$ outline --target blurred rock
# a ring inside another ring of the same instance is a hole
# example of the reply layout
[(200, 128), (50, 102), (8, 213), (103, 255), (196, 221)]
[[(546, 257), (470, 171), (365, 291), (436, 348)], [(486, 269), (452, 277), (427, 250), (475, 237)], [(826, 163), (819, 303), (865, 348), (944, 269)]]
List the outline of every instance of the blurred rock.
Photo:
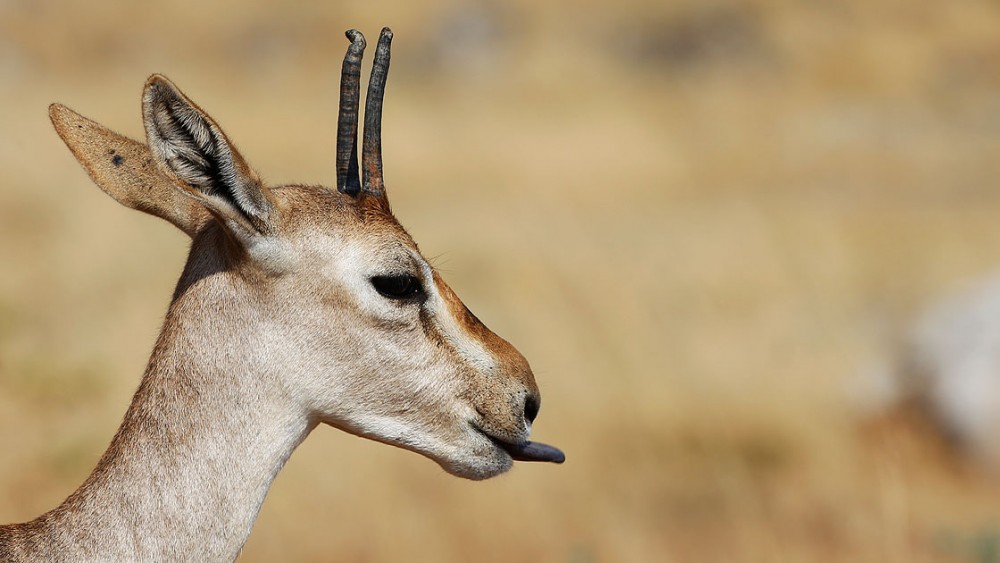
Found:
[(948, 440), (962, 453), (985, 464), (992, 470), (1000, 471), (1000, 274), (944, 299), (930, 308), (921, 316), (904, 348), (904, 353), (899, 363), (899, 400), (915, 404), (931, 417)]
[(433, 27), (433, 31), (429, 33), (418, 60), (426, 69), (445, 74), (455, 74), (465, 77), (489, 74), (495, 71), (503, 57), (504, 51), (509, 48), (516, 34), (516, 16), (511, 7), (495, 2), (484, 1), (455, 7), (452, 11), (446, 13)]
[(765, 39), (760, 20), (752, 9), (736, 6), (696, 9), (688, 13), (666, 18), (636, 20), (619, 33), (625, 38), (624, 49), (614, 51), (634, 64), (651, 67), (672, 68), (692, 68), (712, 64), (750, 60), (761, 57), (767, 51)]

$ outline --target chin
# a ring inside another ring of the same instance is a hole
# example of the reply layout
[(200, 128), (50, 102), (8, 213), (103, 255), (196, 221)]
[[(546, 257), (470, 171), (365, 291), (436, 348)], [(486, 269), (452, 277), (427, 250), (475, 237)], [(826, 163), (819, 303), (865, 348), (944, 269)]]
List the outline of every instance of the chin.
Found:
[[(510, 470), (513, 464), (513, 459), (508, 453), (491, 442), (479, 432), (470, 432), (453, 441), (446, 443), (432, 439), (425, 433), (416, 432), (407, 428), (392, 428), (392, 432), (386, 432), (385, 425), (378, 427), (371, 425), (368, 429), (340, 424), (335, 421), (324, 421), (326, 424), (358, 436), (410, 451), (432, 460), (453, 476), (471, 480), (483, 480), (498, 476)], [(400, 439), (399, 436), (407, 436), (409, 439)], [(385, 434), (396, 434), (390, 438)]]
[(471, 480), (483, 480), (498, 476), (510, 470), (513, 464), (513, 460), (507, 453), (499, 450), (487, 454), (460, 459), (445, 460), (435, 459), (444, 470), (454, 476)]

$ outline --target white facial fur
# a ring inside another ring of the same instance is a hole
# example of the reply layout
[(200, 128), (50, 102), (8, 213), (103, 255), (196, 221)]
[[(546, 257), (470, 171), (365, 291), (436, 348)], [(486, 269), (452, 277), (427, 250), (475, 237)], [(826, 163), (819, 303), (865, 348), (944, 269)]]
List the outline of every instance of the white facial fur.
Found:
[[(475, 428), (497, 423), (483, 420), (482, 410), (471, 398), (482, 397), (470, 388), (483, 378), (499, 379), (498, 360), (456, 318), (436, 282), (431, 267), (397, 226), (368, 229), (308, 229), (286, 243), (263, 243), (252, 254), (267, 270), (284, 272), (274, 277), (274, 293), (282, 296), (270, 315), (269, 352), (289, 390), (316, 420), (362, 436), (415, 451), (434, 460), (452, 474), (474, 479), (489, 478), (510, 468), (512, 459)], [(384, 297), (371, 285), (371, 276), (406, 273), (418, 276), (426, 294), (419, 299), (399, 301)], [(527, 426), (518, 412), (519, 427), (507, 428), (505, 436), (527, 437)], [(494, 398), (500, 405), (495, 410), (507, 412), (510, 393), (505, 392)], [(521, 395), (529, 391), (516, 381), (514, 394)]]

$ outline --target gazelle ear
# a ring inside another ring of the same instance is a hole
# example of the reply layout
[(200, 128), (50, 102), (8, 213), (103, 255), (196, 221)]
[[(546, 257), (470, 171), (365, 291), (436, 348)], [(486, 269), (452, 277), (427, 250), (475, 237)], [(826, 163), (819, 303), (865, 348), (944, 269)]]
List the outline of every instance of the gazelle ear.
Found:
[(210, 211), (239, 239), (245, 241), (251, 237), (272, 232), (275, 206), (267, 189), (213, 120), (185, 96), (165, 77), (153, 74), (147, 81), (143, 96), (143, 114), (149, 147), (159, 169)]
[(123, 205), (163, 218), (193, 237), (197, 230), (212, 217), (205, 208), (179, 191), (171, 181), (158, 171), (148, 146), (118, 134), (90, 120), (59, 104), (51, 104), (48, 112), (56, 131), (77, 159), (84, 167), (93, 181), (106, 193)]

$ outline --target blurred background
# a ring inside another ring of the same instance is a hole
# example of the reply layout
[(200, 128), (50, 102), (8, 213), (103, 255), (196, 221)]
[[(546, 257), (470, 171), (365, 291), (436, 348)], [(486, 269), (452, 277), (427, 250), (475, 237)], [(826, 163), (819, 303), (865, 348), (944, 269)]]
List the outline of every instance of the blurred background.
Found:
[(900, 415), (870, 415), (887, 401), (878, 384), (913, 316), (941, 295), (1000, 266), (1000, 2), (989, 0), (917, 3), (888, 0), (805, 1), (448, 1), (141, 3), (0, 0), (0, 522), (27, 520), (55, 506), (82, 482), (107, 446), (137, 385), (186, 254), (187, 237), (166, 223), (120, 207), (93, 185), (52, 130), (45, 107), (57, 100), (133, 138), (142, 138), (139, 96), (146, 76), (164, 72), (215, 118), (269, 183), (333, 183), (337, 97), (345, 28), (358, 27), (373, 41), (384, 24), (396, 35), (384, 114), (384, 163), (394, 211), (471, 309), (530, 359), (545, 397), (534, 437), (565, 448), (566, 465), (520, 465), (504, 477), (479, 484), (458, 480), (416, 455), (319, 427), (278, 477), (243, 554), (244, 561), (996, 561), (1000, 556), (1000, 487), (997, 475), (957, 458), (927, 426)]

